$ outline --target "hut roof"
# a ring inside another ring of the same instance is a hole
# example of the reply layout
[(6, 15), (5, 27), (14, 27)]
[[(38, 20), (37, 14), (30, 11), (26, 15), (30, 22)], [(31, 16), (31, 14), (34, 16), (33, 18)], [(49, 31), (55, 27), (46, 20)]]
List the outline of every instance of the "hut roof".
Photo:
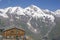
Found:
[(3, 31), (13, 30), (11, 29), (16, 29), (24, 31), (24, 29), (15, 27), (13, 28), (6, 29)]

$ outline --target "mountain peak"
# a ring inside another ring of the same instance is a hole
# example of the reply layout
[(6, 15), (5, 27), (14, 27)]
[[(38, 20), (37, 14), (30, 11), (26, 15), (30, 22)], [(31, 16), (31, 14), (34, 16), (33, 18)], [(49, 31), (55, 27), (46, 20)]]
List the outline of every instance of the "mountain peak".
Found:
[(38, 7), (35, 5), (30, 5), (30, 6), (34, 7)]

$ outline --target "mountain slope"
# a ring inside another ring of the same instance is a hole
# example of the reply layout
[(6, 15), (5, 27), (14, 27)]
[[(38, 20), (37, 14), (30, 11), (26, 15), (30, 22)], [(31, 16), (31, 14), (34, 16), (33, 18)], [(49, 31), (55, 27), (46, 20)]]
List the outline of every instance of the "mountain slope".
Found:
[[(44, 10), (34, 5), (32, 5), (25, 8), (24, 9), (20, 7), (9, 7), (4, 9), (0, 9), (0, 21), (1, 21), (0, 26), (1, 28), (7, 29), (7, 28), (14, 27), (14, 26), (25, 29), (26, 32), (26, 35), (28, 35), (31, 36), (34, 40), (40, 40), (42, 38), (46, 36), (47, 37), (54, 27), (56, 27), (56, 21), (57, 21), (57, 19), (56, 18), (58, 18), (58, 20), (60, 19), (60, 17), (58, 15), (60, 15), (59, 13), (60, 13), (60, 11), (55, 11), (55, 12), (49, 11), (49, 10)], [(59, 21), (58, 21), (59, 22)], [(3, 25), (2, 25), (3, 24)], [(36, 37), (37, 37), (37, 38)]]

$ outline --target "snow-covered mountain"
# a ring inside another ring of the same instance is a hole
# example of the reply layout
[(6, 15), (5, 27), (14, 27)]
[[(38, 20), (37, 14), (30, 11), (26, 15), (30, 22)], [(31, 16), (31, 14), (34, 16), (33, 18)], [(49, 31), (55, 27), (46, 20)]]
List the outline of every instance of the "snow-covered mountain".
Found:
[(2, 9), (0, 9), (0, 20), (1, 24), (0, 22), (0, 27), (6, 29), (14, 26), (19, 27), (25, 29), (27, 34), (32, 33), (30, 36), (33, 35), (34, 39), (35, 37), (39, 37), (35, 40), (40, 39), (40, 36), (42, 39), (43, 36), (47, 36), (51, 31), (53, 28), (53, 26), (54, 28), (56, 24), (55, 19), (58, 17), (60, 17), (60, 9), (55, 11), (56, 12), (51, 11), (47, 9), (42, 9), (34, 5), (32, 5), (25, 8), (17, 7), (10, 7)]

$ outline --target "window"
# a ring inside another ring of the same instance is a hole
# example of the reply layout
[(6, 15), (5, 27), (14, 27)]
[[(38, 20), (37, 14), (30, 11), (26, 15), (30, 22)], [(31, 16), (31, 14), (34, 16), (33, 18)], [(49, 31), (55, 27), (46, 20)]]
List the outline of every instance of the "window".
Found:
[(18, 35), (18, 30), (17, 33)]
[(14, 33), (14, 31), (11, 31), (11, 35), (15, 34)]
[(9, 36), (6, 37), (9, 38)]
[(13, 33), (15, 31), (10, 31)]
[(14, 36), (11, 36), (11, 38), (14, 38)]

